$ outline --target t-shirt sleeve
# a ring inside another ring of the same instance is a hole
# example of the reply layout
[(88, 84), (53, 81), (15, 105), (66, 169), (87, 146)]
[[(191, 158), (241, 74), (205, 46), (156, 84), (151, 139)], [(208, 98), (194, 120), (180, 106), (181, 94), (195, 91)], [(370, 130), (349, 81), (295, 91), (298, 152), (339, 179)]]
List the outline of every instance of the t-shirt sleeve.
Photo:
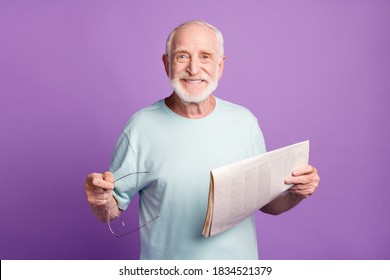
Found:
[(257, 118), (253, 115), (252, 127), (251, 132), (252, 130), (252, 142), (255, 152), (256, 155), (262, 154), (266, 152), (266, 147), (264, 137), (258, 122)]
[(137, 155), (130, 143), (128, 136), (125, 132), (122, 132), (116, 144), (109, 170), (113, 173), (115, 179), (114, 190), (114, 196), (118, 203), (118, 205), (121, 210), (125, 210), (128, 206), (132, 199), (138, 191), (139, 180), (139, 176), (142, 176), (148, 170), (138, 170), (137, 159)]

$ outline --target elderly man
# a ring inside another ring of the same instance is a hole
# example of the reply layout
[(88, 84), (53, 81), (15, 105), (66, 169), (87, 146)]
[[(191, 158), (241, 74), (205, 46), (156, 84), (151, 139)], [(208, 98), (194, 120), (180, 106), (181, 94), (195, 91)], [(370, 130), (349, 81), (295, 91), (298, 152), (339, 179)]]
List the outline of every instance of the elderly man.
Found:
[[(220, 99), (212, 95), (223, 73), (225, 60), (222, 34), (214, 27), (204, 21), (189, 21), (175, 28), (169, 35), (166, 46), (166, 51), (162, 59), (173, 90), (170, 96), (134, 114), (125, 127), (117, 143), (110, 167), (110, 172), (89, 174), (85, 184), (86, 195), (93, 212), (103, 222), (119, 217), (121, 211), (125, 210), (136, 193), (140, 193), (140, 214), (141, 259), (258, 259), (255, 221), (253, 215), (229, 230), (210, 238), (204, 238), (201, 233), (207, 209), (210, 169), (260, 154), (265, 152), (264, 140), (256, 119), (247, 109)], [(286, 178), (286, 183), (294, 185), (287, 194), (277, 198), (259, 210), (271, 214), (279, 214), (290, 209), (314, 192), (318, 185), (319, 177), (315, 168), (308, 165), (293, 171), (290, 177)]]

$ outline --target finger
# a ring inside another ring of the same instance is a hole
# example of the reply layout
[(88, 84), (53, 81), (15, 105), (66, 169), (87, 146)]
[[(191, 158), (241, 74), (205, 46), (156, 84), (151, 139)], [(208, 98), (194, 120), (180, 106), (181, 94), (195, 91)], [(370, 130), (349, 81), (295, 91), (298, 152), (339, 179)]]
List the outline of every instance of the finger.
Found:
[(108, 171), (104, 173), (103, 172), (102, 176), (104, 180), (109, 182), (114, 183), (115, 179), (114, 178), (113, 173), (112, 173), (109, 171)]
[(320, 178), (318, 175), (316, 168), (312, 167), (312, 172), (300, 175), (296, 175), (290, 176), (285, 179), (285, 184), (307, 184), (314, 183), (318, 184), (320, 180)]
[(307, 191), (313, 193), (315, 192), (318, 187), (318, 185), (316, 184), (305, 185), (297, 184), (299, 185), (295, 185), (288, 190), (294, 192), (303, 192)]
[(316, 169), (312, 166), (307, 164), (305, 165), (304, 165), (294, 169), (292, 172), (292, 175), (295, 176), (299, 176), (307, 174), (310, 174), (314, 172), (315, 170)]
[(313, 176), (309, 175), (302, 175), (300, 176), (291, 176), (285, 179), (285, 184), (290, 184), (294, 185), (301, 184), (310, 184), (313, 180)]
[(112, 193), (112, 191), (111, 189), (103, 188), (99, 186), (91, 185), (89, 185), (85, 187), (86, 191), (92, 195), (96, 195)]
[(306, 198), (310, 196), (314, 193), (315, 189), (316, 188), (307, 187), (309, 188), (304, 187), (300, 188), (299, 187), (295, 188), (291, 188), (288, 190), (289, 192), (303, 197)]
[(87, 192), (87, 199), (90, 204), (95, 205), (107, 205), (110, 200), (114, 198), (113, 197), (111, 193), (98, 194), (94, 193), (90, 195)]
[(94, 188), (100, 188), (104, 190), (113, 190), (114, 186), (115, 185), (111, 182), (104, 179), (103, 174), (95, 173), (91, 173), (93, 174), (88, 175), (87, 182), (88, 180), (88, 185)]
[(314, 186), (302, 184), (297, 184), (293, 185), (289, 190), (292, 191), (297, 191), (306, 190), (311, 188)]

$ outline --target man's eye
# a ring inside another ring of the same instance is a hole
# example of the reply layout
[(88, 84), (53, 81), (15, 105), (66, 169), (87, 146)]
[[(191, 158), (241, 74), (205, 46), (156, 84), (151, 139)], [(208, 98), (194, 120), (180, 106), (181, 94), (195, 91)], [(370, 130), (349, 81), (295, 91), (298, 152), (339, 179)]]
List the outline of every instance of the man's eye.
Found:
[(201, 57), (201, 58), (203, 61), (207, 61), (211, 59), (211, 56), (207, 54), (203, 54)]
[(177, 58), (178, 61), (184, 61), (188, 60), (188, 55), (182, 54), (180, 55), (178, 55)]

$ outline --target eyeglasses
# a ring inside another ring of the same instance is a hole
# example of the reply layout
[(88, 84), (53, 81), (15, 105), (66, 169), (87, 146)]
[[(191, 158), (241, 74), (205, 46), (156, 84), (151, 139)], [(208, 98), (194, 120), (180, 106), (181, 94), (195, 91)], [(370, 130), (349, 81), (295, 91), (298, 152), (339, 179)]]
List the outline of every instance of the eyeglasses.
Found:
[(111, 220), (110, 222), (111, 214), (109, 209), (108, 211), (108, 216), (109, 214), (108, 221), (108, 226), (110, 231), (114, 236), (118, 238), (121, 237), (132, 234), (133, 233), (139, 230), (143, 227), (152, 222), (158, 218), (159, 218), (159, 215), (148, 221), (143, 224), (137, 228), (133, 229), (134, 230), (126, 231), (126, 229), (125, 224), (123, 220), (119, 215), (115, 215), (116, 219), (120, 219), (120, 224), (122, 227), (122, 231), (123, 229), (124, 233), (118, 233), (114, 231), (111, 225)]
[[(135, 232), (139, 230), (143, 227), (157, 219), (160, 216), (158, 215), (152, 219), (146, 222), (137, 228), (133, 229), (134, 230), (126, 231), (126, 229), (125, 224), (122, 218), (118, 215), (113, 216), (115, 217), (115, 218), (120, 220), (120, 224), (122, 228), (123, 233), (118, 233), (112, 228), (111, 221), (111, 213), (110, 209), (106, 203), (106, 205), (108, 212), (108, 220), (107, 218), (108, 227), (110, 231), (114, 236), (118, 238), (121, 237), (126, 236)], [(114, 183), (126, 177), (136, 174), (148, 173), (148, 171), (142, 171), (138, 172), (135, 172), (127, 174), (115, 180), (114, 179)]]

